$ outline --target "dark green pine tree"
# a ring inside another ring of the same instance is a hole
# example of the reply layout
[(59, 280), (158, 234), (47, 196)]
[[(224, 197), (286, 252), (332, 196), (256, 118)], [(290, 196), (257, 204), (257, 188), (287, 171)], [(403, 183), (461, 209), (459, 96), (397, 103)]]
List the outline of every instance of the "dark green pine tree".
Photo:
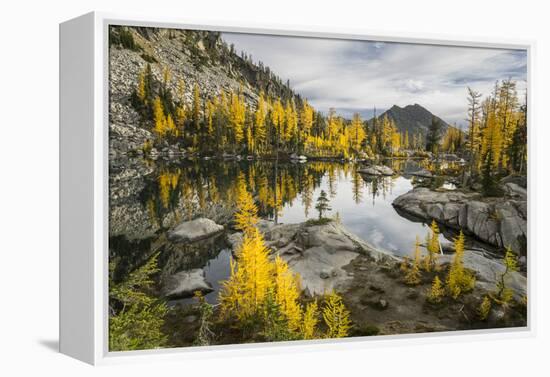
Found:
[(426, 138), (426, 150), (436, 154), (438, 151), (439, 142), (441, 137), (441, 123), (438, 118), (432, 116), (432, 121), (429, 127), (428, 132)]
[(318, 197), (316, 206), (314, 207), (318, 210), (319, 214), (320, 221), (323, 217), (323, 213), (327, 211), (330, 211), (331, 209), (329, 205), (329, 200), (325, 191), (323, 190), (322, 190), (319, 197)]
[(486, 154), (482, 174), (482, 191), (485, 196), (495, 196), (497, 193), (497, 188), (496, 181), (492, 173), (492, 151), (490, 147)]

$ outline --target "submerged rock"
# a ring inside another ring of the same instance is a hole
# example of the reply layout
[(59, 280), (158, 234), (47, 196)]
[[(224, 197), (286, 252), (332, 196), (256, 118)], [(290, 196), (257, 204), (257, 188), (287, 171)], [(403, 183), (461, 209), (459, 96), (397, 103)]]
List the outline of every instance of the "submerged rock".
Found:
[(377, 176), (390, 176), (394, 175), (394, 171), (390, 168), (386, 166), (380, 165), (374, 165), (359, 169), (358, 168), (358, 172), (362, 174), (372, 175)]
[(208, 293), (213, 291), (213, 287), (205, 278), (205, 274), (203, 269), (193, 269), (186, 271), (181, 271), (167, 278), (162, 290), (163, 295), (167, 298), (174, 299), (192, 297), (197, 290), (203, 293)]
[(198, 219), (182, 222), (167, 234), (168, 239), (173, 242), (193, 242), (211, 237), (223, 231), (224, 227), (207, 218), (198, 218)]

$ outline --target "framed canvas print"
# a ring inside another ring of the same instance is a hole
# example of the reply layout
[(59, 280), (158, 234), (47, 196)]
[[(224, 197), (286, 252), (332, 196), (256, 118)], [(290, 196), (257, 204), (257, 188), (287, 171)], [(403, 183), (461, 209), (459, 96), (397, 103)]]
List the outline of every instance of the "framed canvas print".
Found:
[(256, 29), (233, 25), (205, 25), (91, 13), (60, 25), (61, 156), (60, 351), (93, 364), (127, 357), (183, 356), (191, 351), (239, 352), (294, 347), (347, 346), (418, 340), (429, 336), (529, 334), (531, 330), (529, 291), (533, 255), (529, 247), (529, 165), (528, 153), (530, 62), (530, 43), (444, 40), (320, 30)]

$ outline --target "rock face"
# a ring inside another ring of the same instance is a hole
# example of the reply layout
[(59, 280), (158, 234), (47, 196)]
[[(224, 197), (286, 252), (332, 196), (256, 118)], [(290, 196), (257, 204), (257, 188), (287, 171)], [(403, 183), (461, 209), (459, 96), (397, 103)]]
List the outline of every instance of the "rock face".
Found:
[(168, 239), (173, 242), (193, 242), (214, 236), (220, 233), (224, 230), (224, 227), (207, 218), (200, 218), (193, 220), (181, 223), (168, 233)]
[(359, 169), (358, 170), (359, 173), (364, 174), (376, 176), (390, 176), (394, 175), (394, 173), (392, 169), (386, 166), (373, 165), (365, 168)]
[(342, 288), (351, 277), (342, 267), (346, 266), (362, 252), (376, 258), (382, 254), (349, 232), (340, 224), (335, 222), (322, 225), (294, 224), (276, 225), (266, 229), (264, 233), (267, 244), (273, 250), (274, 255), (278, 255), (286, 261), (294, 272), (300, 275), (302, 289), (311, 295), (319, 295)]
[(165, 297), (170, 299), (174, 299), (192, 297), (197, 290), (203, 293), (208, 293), (213, 291), (213, 287), (205, 279), (205, 274), (203, 269), (193, 269), (186, 271), (181, 271), (169, 277), (163, 287), (162, 292)]
[(517, 184), (512, 182), (508, 182), (503, 185), (503, 188), (507, 195), (522, 200), (526, 200), (527, 198), (527, 190)]
[(474, 235), (481, 240), (501, 248), (509, 246), (517, 253), (524, 254), (526, 245), (527, 223), (527, 204), (526, 199), (521, 200), (509, 198), (487, 200), (483, 200), (479, 194), (454, 191), (437, 192), (424, 188), (416, 188), (396, 198), (393, 203), (396, 208), (426, 220), (433, 219), (455, 229), (460, 229)]

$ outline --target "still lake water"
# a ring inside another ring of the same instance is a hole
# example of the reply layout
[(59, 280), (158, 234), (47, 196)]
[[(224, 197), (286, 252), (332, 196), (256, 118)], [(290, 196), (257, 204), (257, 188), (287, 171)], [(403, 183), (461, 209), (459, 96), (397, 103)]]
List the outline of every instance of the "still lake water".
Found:
[[(392, 203), (396, 197), (409, 191), (422, 181), (407, 174), (420, 168), (417, 161), (398, 161), (388, 162), (394, 170), (401, 172), (392, 177), (371, 177), (358, 174), (356, 165), (330, 162), (284, 163), (275, 164), (267, 161), (250, 162), (246, 161), (236, 162), (206, 161), (191, 163), (174, 164), (154, 163), (153, 173), (148, 175), (143, 189), (131, 198), (148, 214), (149, 227), (159, 227), (146, 245), (152, 248), (157, 240), (162, 240), (168, 230), (179, 222), (193, 218), (211, 203), (219, 203), (224, 206), (234, 206), (237, 183), (245, 181), (249, 190), (253, 192), (262, 218), (274, 220), (277, 216), (278, 223), (298, 223), (319, 217), (314, 205), (322, 190), (329, 195), (331, 211), (324, 215), (330, 217), (338, 216), (346, 228), (375, 247), (401, 256), (412, 254), (417, 235), (423, 243), (429, 227), (421, 222), (412, 221), (402, 216), (393, 208)], [(176, 270), (203, 268), (207, 279), (213, 286), (215, 291), (206, 295), (207, 302), (216, 303), (221, 281), (226, 280), (229, 275), (229, 261), (232, 253), (226, 246), (220, 245), (210, 249), (202, 256), (178, 264)], [(117, 250), (117, 245), (126, 245), (120, 242), (110, 242), (111, 254), (123, 259), (129, 250)], [(166, 270), (167, 274), (174, 273), (174, 263), (166, 262), (171, 268), (164, 267), (160, 259), (160, 268)], [(452, 184), (442, 182), (443, 188), (454, 189)], [(130, 229), (134, 226), (138, 228), (145, 224), (126, 224)], [(192, 299), (183, 299), (172, 302), (188, 303)], [(133, 257), (140, 252), (133, 249), (131, 253)]]
[[(363, 194), (357, 201), (354, 197), (354, 183), (348, 177), (342, 176), (337, 180), (337, 188), (332, 192), (330, 204), (332, 209), (326, 216), (339, 216), (344, 226), (352, 232), (378, 249), (382, 249), (398, 255), (410, 255), (414, 247), (416, 236), (423, 240), (429, 228), (424, 224), (411, 221), (399, 215), (391, 204), (395, 198), (411, 190), (413, 186), (410, 179), (400, 176), (394, 178), (390, 177), (364, 178), (366, 182), (361, 183)], [(279, 217), (279, 223), (297, 223), (316, 218), (318, 214), (312, 211), (306, 216), (304, 205), (299, 199), (285, 205)], [(326, 175), (319, 186), (315, 189), (313, 197), (318, 198), (322, 190), (329, 193), (330, 185)], [(373, 191), (374, 184), (384, 188), (378, 192)]]

